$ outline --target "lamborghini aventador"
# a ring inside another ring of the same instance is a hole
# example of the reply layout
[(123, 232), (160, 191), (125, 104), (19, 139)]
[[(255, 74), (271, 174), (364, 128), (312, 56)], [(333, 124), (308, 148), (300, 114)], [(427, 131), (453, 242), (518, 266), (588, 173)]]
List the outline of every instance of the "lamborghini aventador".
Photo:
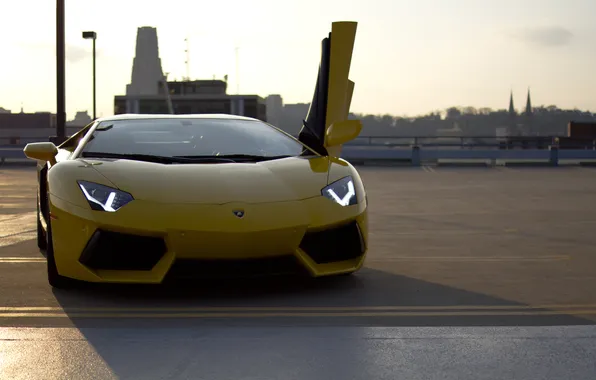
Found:
[(362, 128), (360, 121), (347, 119), (354, 84), (347, 79), (356, 23), (333, 23), (332, 34), (323, 40), (323, 52), (313, 101), (298, 139), (263, 121), (236, 115), (120, 115), (98, 119), (58, 146), (50, 142), (30, 143), (23, 149), (27, 156), (38, 161), (38, 247), (46, 253), (48, 280), (53, 287), (70, 287), (75, 280), (91, 282), (160, 283), (168, 275), (203, 276), (217, 273), (232, 275), (302, 272), (314, 277), (353, 273), (363, 266), (367, 248), (367, 199), (364, 186), (356, 168), (339, 157), (342, 145), (358, 136)]

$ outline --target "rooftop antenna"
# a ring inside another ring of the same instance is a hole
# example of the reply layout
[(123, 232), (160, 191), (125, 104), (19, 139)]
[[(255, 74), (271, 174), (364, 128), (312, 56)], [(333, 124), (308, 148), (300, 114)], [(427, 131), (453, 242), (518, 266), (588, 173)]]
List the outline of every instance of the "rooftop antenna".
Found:
[(168, 108), (168, 110), (170, 114), (174, 114), (173, 106), (171, 98), (170, 91), (168, 85), (168, 80), (167, 78), (170, 72), (166, 72), (164, 76), (162, 78), (162, 82), (164, 87), (166, 100), (166, 104)]
[(185, 62), (186, 66), (186, 80), (189, 81), (190, 79), (190, 68), (189, 64), (190, 58), (189, 45), (189, 41), (188, 37), (185, 38), (186, 48), (185, 50), (186, 58)]
[(238, 45), (235, 47), (236, 65), (236, 75), (237, 95), (239, 95), (240, 91), (239, 92), (240, 87), (239, 80), (239, 51), (240, 47)]

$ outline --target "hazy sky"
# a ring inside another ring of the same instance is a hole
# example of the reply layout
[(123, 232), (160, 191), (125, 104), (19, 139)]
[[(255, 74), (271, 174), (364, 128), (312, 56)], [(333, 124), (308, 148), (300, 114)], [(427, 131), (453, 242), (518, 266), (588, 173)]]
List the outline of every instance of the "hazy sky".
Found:
[[(510, 88), (514, 93), (517, 109), (524, 105), (527, 87), (531, 86), (534, 105), (556, 104), (561, 107), (596, 110), (596, 0), (230, 0), (225, 1), (141, 0), (66, 0), (67, 81), (66, 96), (68, 119), (78, 110), (92, 111), (91, 42), (81, 38), (82, 30), (97, 31), (98, 115), (113, 114), (113, 95), (122, 94), (130, 80), (137, 26), (157, 26), (163, 70), (178, 78), (186, 75), (184, 38), (190, 41), (190, 74), (194, 79), (229, 76), (229, 92), (235, 92), (237, 83), (234, 46), (239, 46), (240, 92), (259, 95), (282, 94), (285, 103), (310, 102), (320, 55), (320, 40), (330, 31), (331, 21), (355, 21), (359, 22), (350, 77), (357, 83), (351, 111), (380, 114), (415, 115), (455, 105), (465, 105), (507, 108)], [(25, 111), (55, 111), (55, 1), (50, 0), (1, 1), (2, 21), (0, 25), (0, 106), (18, 113), (22, 103)]]

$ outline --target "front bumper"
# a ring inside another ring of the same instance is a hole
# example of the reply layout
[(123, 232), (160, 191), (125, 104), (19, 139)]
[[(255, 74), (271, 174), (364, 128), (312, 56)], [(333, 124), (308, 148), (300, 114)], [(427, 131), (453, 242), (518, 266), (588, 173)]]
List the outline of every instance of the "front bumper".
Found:
[[(167, 275), (181, 274), (185, 276), (262, 274), (294, 272), (301, 269), (312, 276), (324, 276), (356, 271), (362, 266), (366, 253), (368, 236), (366, 202), (344, 208), (321, 196), (301, 201), (255, 204), (232, 203), (221, 205), (179, 204), (165, 204), (136, 200), (113, 213), (102, 212), (80, 207), (54, 196), (50, 196), (53, 240), (56, 264), (60, 275), (90, 282), (160, 283)], [(240, 219), (234, 215), (233, 210), (244, 209), (244, 216)]]

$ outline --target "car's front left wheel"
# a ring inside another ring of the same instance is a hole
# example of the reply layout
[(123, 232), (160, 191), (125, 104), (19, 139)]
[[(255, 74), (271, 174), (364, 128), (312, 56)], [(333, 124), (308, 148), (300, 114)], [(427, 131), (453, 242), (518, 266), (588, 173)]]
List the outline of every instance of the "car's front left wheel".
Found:
[(55, 261), (54, 251), (52, 237), (51, 221), (48, 221), (47, 225), (46, 238), (46, 245), (47, 271), (48, 281), (51, 286), (55, 288), (64, 289), (73, 287), (75, 280), (66, 277), (59, 274), (57, 268)]
[(41, 222), (41, 214), (39, 204), (39, 196), (38, 194), (37, 215), (37, 243), (38, 247), (42, 252), (46, 250), (47, 248), (47, 238)]

